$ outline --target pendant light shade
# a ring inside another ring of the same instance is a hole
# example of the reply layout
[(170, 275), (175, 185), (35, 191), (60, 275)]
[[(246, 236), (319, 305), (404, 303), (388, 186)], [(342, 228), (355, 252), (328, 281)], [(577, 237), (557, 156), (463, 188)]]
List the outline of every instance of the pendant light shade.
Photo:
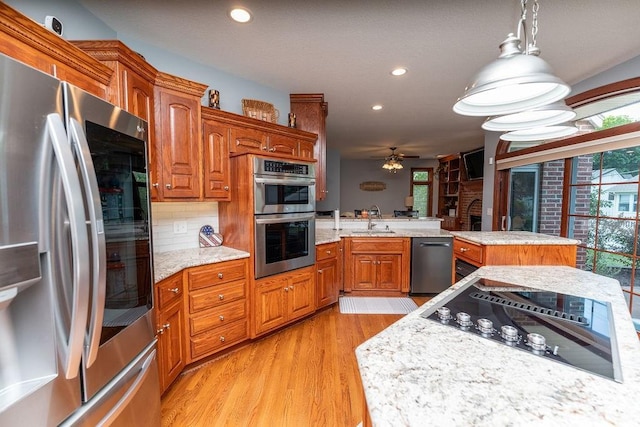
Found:
[(578, 132), (578, 128), (569, 124), (564, 125), (548, 126), (520, 130), (506, 133), (501, 136), (501, 139), (507, 141), (535, 141), (552, 139), (566, 137), (574, 134)]
[(549, 126), (568, 122), (574, 119), (577, 114), (572, 109), (562, 102), (558, 102), (541, 107), (531, 110), (500, 116), (489, 117), (482, 126), (483, 129), (490, 131), (498, 131), (503, 132), (520, 130), (545, 126)]
[(521, 40), (510, 33), (507, 38), (500, 46), (501, 53), (498, 59), (492, 62), (480, 70), (471, 80), (464, 93), (454, 105), (453, 109), (457, 114), (472, 116), (489, 116), (509, 114), (537, 108), (560, 100), (567, 96), (571, 89), (564, 81), (554, 75), (549, 65), (543, 60), (537, 56), (538, 51), (525, 55), (520, 48)]

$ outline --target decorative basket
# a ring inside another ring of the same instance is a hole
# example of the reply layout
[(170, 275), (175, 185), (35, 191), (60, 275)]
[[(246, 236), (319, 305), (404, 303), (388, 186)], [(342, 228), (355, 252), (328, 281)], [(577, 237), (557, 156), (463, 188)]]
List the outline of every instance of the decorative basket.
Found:
[(272, 104), (262, 101), (250, 99), (242, 99), (242, 105), (243, 113), (245, 116), (257, 119), (274, 123), (277, 123), (279, 116), (279, 112)]

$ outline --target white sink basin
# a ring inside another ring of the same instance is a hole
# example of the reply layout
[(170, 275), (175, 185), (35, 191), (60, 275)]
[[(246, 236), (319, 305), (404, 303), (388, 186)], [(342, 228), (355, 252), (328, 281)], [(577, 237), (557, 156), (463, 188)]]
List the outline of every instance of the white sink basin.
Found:
[(360, 234), (389, 234), (396, 233), (392, 230), (386, 230), (380, 229), (382, 230), (351, 230), (351, 233)]

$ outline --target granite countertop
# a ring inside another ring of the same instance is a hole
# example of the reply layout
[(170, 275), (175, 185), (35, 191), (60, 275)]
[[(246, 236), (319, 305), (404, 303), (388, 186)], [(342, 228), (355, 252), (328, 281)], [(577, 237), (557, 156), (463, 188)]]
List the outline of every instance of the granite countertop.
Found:
[(223, 246), (218, 247), (200, 248), (184, 249), (158, 253), (154, 253), (154, 279), (156, 283), (186, 268), (244, 258), (248, 258), (251, 255), (247, 252)]
[(526, 244), (549, 245), (576, 245), (581, 242), (578, 240), (525, 231), (493, 231), (489, 232), (477, 231), (450, 231), (453, 236), (475, 243), (486, 245), (517, 245)]
[[(640, 345), (618, 281), (569, 267), (526, 266), (503, 267), (492, 266), (481, 268), (356, 348), (356, 355), (373, 426), (423, 426), (427, 420), (436, 420), (439, 425), (495, 426), (568, 425), (637, 425), (640, 413), (637, 397), (640, 393)], [(427, 307), (435, 304), (478, 276), (524, 286), (556, 291), (611, 302), (623, 379), (622, 384), (561, 364), (510, 348), (502, 344), (444, 326), (419, 316)]]

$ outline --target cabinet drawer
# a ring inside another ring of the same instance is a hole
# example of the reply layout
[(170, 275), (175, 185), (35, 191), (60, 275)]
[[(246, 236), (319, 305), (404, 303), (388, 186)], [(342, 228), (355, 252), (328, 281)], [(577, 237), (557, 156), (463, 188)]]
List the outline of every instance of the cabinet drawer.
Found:
[(353, 238), (351, 242), (351, 252), (364, 252), (373, 253), (377, 252), (392, 253), (396, 252), (399, 253), (403, 253), (404, 243), (403, 244), (404, 238), (361, 238), (363, 239)]
[(457, 239), (454, 239), (454, 253), (455, 255), (463, 257), (481, 264), (483, 263), (483, 247), (479, 245)]
[(158, 301), (157, 305), (159, 309), (163, 309), (171, 304), (175, 301), (181, 299), (183, 295), (183, 278), (182, 273), (178, 273), (156, 284)]
[(316, 261), (320, 261), (325, 259), (334, 258), (338, 255), (339, 249), (338, 247), (339, 243), (335, 242), (336, 243), (331, 243), (319, 245), (316, 248)]
[(190, 347), (192, 360), (209, 355), (219, 350), (230, 346), (240, 342), (248, 337), (247, 330), (247, 320), (241, 320), (224, 327), (211, 330), (190, 338)]
[(220, 306), (191, 316), (189, 321), (190, 331), (190, 335), (194, 336), (207, 330), (219, 327), (225, 326), (234, 321), (246, 318), (246, 300), (243, 299), (238, 301)]
[(225, 304), (242, 299), (246, 298), (246, 281), (243, 280), (234, 282), (220, 284), (197, 292), (189, 292), (189, 312), (193, 313)]
[(200, 289), (245, 278), (246, 274), (246, 260), (240, 260), (236, 261), (229, 261), (205, 268), (201, 269), (191, 269), (188, 273), (189, 290), (195, 290)]

